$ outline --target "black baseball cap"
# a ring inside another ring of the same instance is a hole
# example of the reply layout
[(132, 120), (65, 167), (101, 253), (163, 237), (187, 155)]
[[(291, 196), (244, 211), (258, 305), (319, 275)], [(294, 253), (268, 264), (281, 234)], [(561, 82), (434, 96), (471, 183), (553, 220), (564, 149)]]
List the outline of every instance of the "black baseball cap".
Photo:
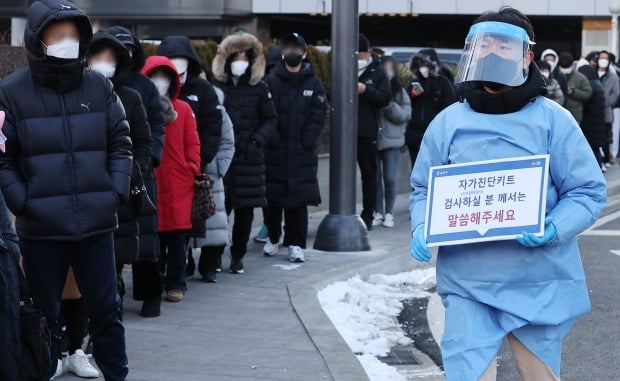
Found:
[(288, 45), (293, 45), (301, 47), (304, 51), (307, 50), (307, 44), (304, 38), (300, 34), (296, 33), (291, 33), (282, 39), (281, 45), (284, 47)]

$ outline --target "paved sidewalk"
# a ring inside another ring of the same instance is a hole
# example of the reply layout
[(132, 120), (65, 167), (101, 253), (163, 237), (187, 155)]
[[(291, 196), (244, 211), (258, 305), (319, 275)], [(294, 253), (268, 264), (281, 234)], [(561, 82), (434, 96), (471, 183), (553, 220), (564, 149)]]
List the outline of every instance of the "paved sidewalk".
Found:
[[(271, 258), (262, 256), (262, 245), (251, 243), (245, 261), (246, 274), (234, 275), (225, 272), (218, 274), (218, 284), (207, 284), (191, 279), (186, 297), (180, 304), (163, 303), (161, 318), (145, 319), (138, 316), (140, 303), (131, 300), (131, 271), (124, 271), (129, 294), (125, 302), (125, 325), (130, 368), (129, 380), (155, 381), (160, 380), (296, 380), (333, 380), (323, 358), (313, 343), (292, 307), (287, 287), (288, 283), (312, 276), (317, 276), (342, 265), (346, 268), (362, 261), (368, 261), (383, 254), (398, 251), (406, 256), (409, 242), (408, 196), (399, 195), (395, 215), (396, 227), (392, 229), (379, 227), (370, 232), (373, 251), (365, 253), (329, 253), (306, 250), (306, 264), (294, 265), (287, 261), (287, 248), (282, 248), (278, 256)], [(316, 229), (326, 212), (311, 213), (309, 245), (311, 249)], [(263, 218), (257, 209), (254, 234)], [(226, 252), (223, 265), (226, 271), (229, 260)], [(64, 376), (58, 380), (78, 380), (71, 376)]]

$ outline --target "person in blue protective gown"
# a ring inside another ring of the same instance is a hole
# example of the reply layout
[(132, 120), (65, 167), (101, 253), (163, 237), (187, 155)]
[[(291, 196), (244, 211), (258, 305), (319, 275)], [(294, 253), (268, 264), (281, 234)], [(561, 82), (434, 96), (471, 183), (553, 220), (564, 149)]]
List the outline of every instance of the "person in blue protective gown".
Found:
[(471, 27), (457, 77), (462, 99), (439, 114), (429, 126), (411, 177), (412, 193), (410, 207), (413, 237), (411, 245), (411, 256), (420, 261), (430, 261), (431, 254), (425, 242), (424, 229), (429, 168), (435, 166), (543, 154), (550, 154), (549, 178), (546, 209), (545, 234), (541, 238), (527, 232), (515, 240), (440, 247), (437, 258), (437, 286), (446, 310), (445, 328), (441, 346), (447, 381), (495, 380), (495, 357), (504, 339), (508, 338), (523, 381), (559, 380), (563, 339), (577, 318), (590, 311), (588, 291), (576, 237), (595, 222), (606, 203), (606, 184), (594, 156), (575, 119), (563, 108), (545, 97), (545, 83), (533, 60), (533, 29), (527, 17), (512, 8), (503, 8), (498, 12), (488, 12), (479, 17)]

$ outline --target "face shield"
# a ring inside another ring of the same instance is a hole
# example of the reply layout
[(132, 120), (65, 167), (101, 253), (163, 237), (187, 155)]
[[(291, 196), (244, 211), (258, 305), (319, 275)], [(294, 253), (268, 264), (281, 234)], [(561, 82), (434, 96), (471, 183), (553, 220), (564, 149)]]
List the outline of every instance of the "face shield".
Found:
[(529, 70), (526, 56), (534, 42), (530, 40), (525, 29), (506, 23), (489, 21), (472, 25), (466, 39), (464, 51), (459, 64), (456, 80), (457, 83), (473, 81), (493, 82), (508, 86), (516, 87), (522, 85), (527, 78)]

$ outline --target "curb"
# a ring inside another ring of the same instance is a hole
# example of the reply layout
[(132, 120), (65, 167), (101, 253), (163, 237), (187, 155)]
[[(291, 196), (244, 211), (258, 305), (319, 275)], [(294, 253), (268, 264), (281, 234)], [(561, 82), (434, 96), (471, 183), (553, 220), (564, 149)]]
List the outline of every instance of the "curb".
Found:
[[(323, 358), (334, 380), (339, 381), (360, 381), (369, 379), (362, 366), (323, 310), (317, 296), (318, 291), (332, 283), (346, 280), (357, 275), (365, 279), (374, 274), (392, 274), (424, 267), (412, 260), (406, 252), (389, 252), (379, 250), (372, 253), (372, 257), (368, 258), (368, 253), (359, 253), (359, 257), (365, 258), (350, 265), (336, 267), (322, 274), (313, 275), (303, 279), (292, 282), (287, 285), (290, 300), (294, 310), (298, 316), (315, 346)], [(356, 258), (356, 253), (340, 253)]]

